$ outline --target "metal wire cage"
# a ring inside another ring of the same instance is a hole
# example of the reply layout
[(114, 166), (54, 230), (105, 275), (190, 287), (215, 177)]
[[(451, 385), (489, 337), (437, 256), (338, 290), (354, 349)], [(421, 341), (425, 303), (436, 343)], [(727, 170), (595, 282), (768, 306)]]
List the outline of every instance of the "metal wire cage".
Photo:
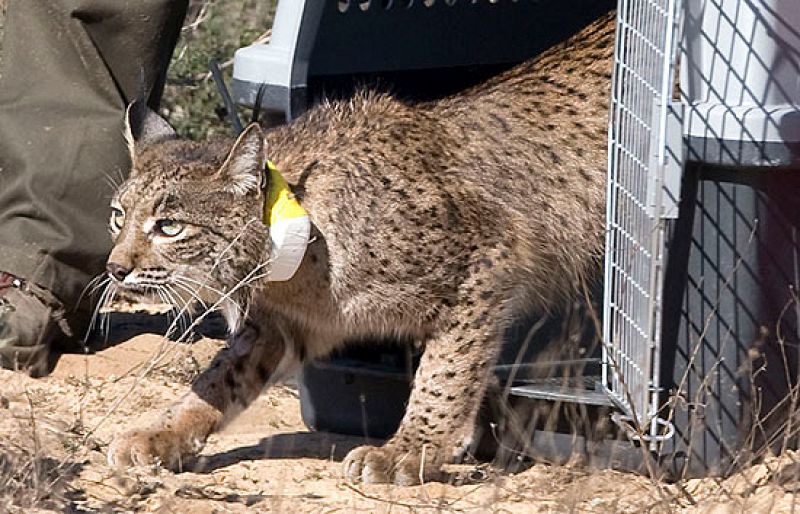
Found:
[(606, 245), (602, 381), (610, 397), (642, 434), (657, 438), (663, 424), (657, 422), (659, 403), (660, 305), (664, 254), (664, 200), (663, 189), (667, 159), (667, 119), (675, 72), (676, 43), (679, 8), (677, 0), (620, 0), (617, 16), (617, 28), (609, 125)]
[[(796, 230), (792, 207), (780, 195), (795, 184), (787, 175), (752, 174), (755, 169), (796, 168), (800, 161), (800, 88), (796, 79), (800, 64), (800, 33), (795, 28), (800, 15), (797, 5), (776, 0), (621, 0), (619, 4), (609, 127), (607, 209), (602, 382), (610, 398), (622, 412), (632, 438), (649, 442), (652, 450), (675, 433), (673, 454), (683, 453), (714, 472), (724, 472), (749, 429), (745, 418), (764, 415), (746, 406), (757, 396), (764, 405), (768, 396), (791, 385), (746, 375), (748, 348), (765, 328), (788, 325), (784, 315), (772, 307), (794, 284), (794, 257), (776, 258), (775, 253), (796, 251), (791, 243), (750, 245), (749, 240), (768, 241), (770, 232)], [(735, 233), (740, 228), (728, 220), (739, 220), (754, 226), (747, 238)], [(680, 91), (675, 90), (677, 56), (681, 56)], [(709, 165), (726, 167), (727, 175), (714, 175)], [(748, 270), (767, 269), (771, 272), (748, 278)], [(667, 271), (674, 288), (663, 288)], [(684, 212), (678, 217), (678, 200)], [(726, 326), (722, 331), (707, 327)]]

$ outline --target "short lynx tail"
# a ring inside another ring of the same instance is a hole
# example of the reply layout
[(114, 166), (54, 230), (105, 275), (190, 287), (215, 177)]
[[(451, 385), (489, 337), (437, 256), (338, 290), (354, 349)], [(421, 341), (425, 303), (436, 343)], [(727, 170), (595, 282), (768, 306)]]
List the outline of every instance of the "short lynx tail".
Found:
[(268, 225), (270, 230), (271, 247), (269, 281), (282, 281), (289, 280), (294, 274), (302, 261), (310, 236), (310, 221), (306, 211), (297, 200), (279, 171), (272, 161), (267, 161), (267, 171), (269, 175), (269, 190), (266, 195), (263, 216), (264, 223)]

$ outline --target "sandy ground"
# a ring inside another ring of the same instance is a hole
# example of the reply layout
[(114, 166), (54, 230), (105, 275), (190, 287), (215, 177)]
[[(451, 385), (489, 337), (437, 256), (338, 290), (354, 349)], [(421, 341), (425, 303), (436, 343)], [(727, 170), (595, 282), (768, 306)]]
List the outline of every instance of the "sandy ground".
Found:
[[(224, 430), (210, 438), (196, 471), (176, 474), (160, 469), (110, 470), (105, 461), (105, 450), (116, 432), (150, 421), (163, 407), (186, 391), (189, 383), (222, 343), (208, 338), (189, 346), (174, 346), (153, 335), (139, 335), (92, 356), (68, 355), (62, 358), (52, 376), (36, 380), (0, 369), (0, 512), (150, 512), (201, 513), (224, 512), (493, 512), (516, 513), (559, 512), (662, 512), (759, 513), (800, 511), (800, 455), (794, 452), (770, 459), (726, 480), (707, 479), (665, 484), (632, 474), (538, 463), (515, 475), (480, 465), (456, 467), (449, 484), (433, 483), (407, 488), (388, 486), (351, 486), (340, 479), (340, 460), (349, 449), (363, 442), (356, 438), (308, 432), (302, 422), (296, 390), (291, 385), (272, 388)], [(0, 37), (2, 32), (5, 0), (0, 0)]]
[(296, 389), (289, 384), (271, 389), (220, 433), (211, 437), (195, 471), (175, 474), (161, 469), (110, 470), (105, 461), (105, 449), (117, 431), (152, 420), (160, 409), (185, 391), (191, 379), (223, 343), (208, 338), (191, 345), (175, 345), (153, 335), (139, 335), (94, 355), (65, 355), (51, 377), (36, 380), (0, 369), (0, 512), (45, 510), (72, 512), (415, 512), (497, 512), (520, 513), (549, 512), (792, 512), (795, 487), (799, 484), (796, 454), (787, 454), (724, 481), (708, 479), (665, 485), (637, 475), (539, 463), (515, 475), (495, 470), (484, 464), (454, 466), (450, 484), (432, 483), (406, 488), (390, 486), (351, 486), (340, 479), (340, 460), (349, 449), (361, 442), (358, 438), (308, 432), (302, 422)]

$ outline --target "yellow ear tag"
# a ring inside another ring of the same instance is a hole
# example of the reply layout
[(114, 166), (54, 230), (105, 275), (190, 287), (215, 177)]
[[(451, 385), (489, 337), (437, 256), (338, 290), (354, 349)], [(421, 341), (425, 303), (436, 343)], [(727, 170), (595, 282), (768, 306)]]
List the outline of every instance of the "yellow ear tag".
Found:
[(309, 241), (310, 233), (310, 221), (307, 213), (294, 196), (285, 180), (272, 161), (267, 161), (266, 170), (269, 174), (269, 189), (266, 193), (266, 199), (264, 204), (263, 221), (269, 226), (271, 242), (271, 250), (268, 281), (283, 281), (291, 279), (301, 263)]

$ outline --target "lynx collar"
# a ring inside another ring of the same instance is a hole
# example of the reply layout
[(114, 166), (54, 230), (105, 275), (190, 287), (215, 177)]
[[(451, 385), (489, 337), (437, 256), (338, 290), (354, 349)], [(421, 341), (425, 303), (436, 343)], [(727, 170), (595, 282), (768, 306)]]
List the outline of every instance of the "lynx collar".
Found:
[(285, 281), (291, 279), (301, 263), (309, 241), (310, 233), (310, 222), (307, 211), (302, 207), (278, 169), (272, 161), (268, 161), (263, 174), (261, 187), (265, 197), (263, 212), (263, 222), (269, 227), (271, 246), (269, 281)]

